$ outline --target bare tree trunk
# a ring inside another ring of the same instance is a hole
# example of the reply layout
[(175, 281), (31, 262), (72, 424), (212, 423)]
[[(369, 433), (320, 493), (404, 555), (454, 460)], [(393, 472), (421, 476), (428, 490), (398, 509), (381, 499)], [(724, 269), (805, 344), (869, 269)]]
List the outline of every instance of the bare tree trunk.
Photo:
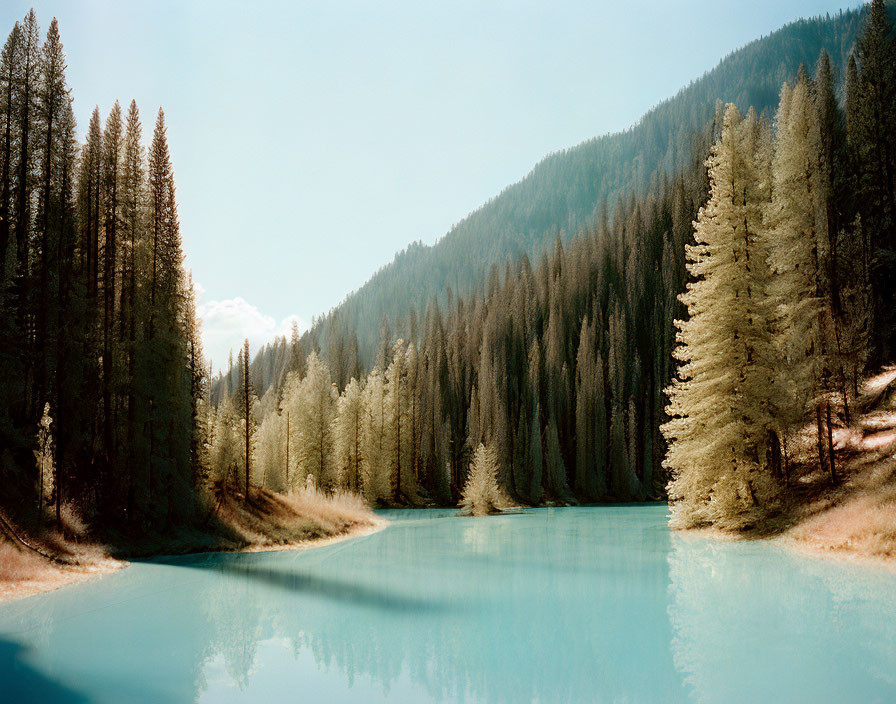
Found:
[(830, 402), (826, 402), (826, 417), (827, 431), (828, 455), (831, 483), (835, 486), (838, 482), (835, 460), (832, 433), (831, 410)]
[(778, 434), (774, 431), (770, 429), (769, 433), (767, 455), (767, 461), (772, 474), (775, 478), (780, 481), (782, 477), (781, 456), (781, 443)]
[(790, 460), (788, 452), (785, 437), (785, 440), (782, 444), (783, 452), (784, 474), (785, 486), (790, 486)]
[(825, 466), (824, 445), (824, 431), (823, 426), (821, 404), (817, 403), (815, 409), (816, 418), (817, 444), (817, 448), (819, 464), (819, 468), (823, 470)]

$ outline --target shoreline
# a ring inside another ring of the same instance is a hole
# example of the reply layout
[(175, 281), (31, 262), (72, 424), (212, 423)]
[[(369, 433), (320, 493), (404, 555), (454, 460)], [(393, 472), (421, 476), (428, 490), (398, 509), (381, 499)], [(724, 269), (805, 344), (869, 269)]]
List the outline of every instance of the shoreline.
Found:
[[(106, 556), (88, 564), (55, 569), (42, 580), (26, 580), (20, 583), (6, 584), (0, 583), (0, 605), (38, 595), (52, 592), (72, 585), (87, 582), (125, 569), (132, 565), (131, 560)], [(241, 548), (222, 547), (221, 549), (209, 549), (205, 546), (200, 550), (166, 554), (162, 553), (146, 558), (150, 560), (164, 557), (218, 553), (250, 553), (309, 550), (371, 535), (384, 529), (389, 525), (389, 521), (379, 517), (369, 522), (355, 524), (340, 533), (279, 544), (251, 544)]]
[(789, 532), (771, 539), (789, 551), (816, 559), (836, 562), (864, 567), (878, 568), (896, 574), (896, 555), (868, 554), (858, 550), (810, 543), (793, 535)]
[(709, 539), (719, 542), (766, 542), (790, 552), (814, 559), (880, 569), (896, 573), (896, 555), (886, 555), (865, 553), (859, 550), (820, 544), (794, 534), (796, 530), (803, 527), (803, 523), (797, 523), (781, 533), (773, 535), (767, 535), (732, 532), (713, 527), (702, 527), (671, 530), (685, 536)]
[[(48, 570), (44, 578), (27, 580), (17, 583), (0, 583), (0, 604), (51, 592), (71, 585), (83, 583), (128, 568), (134, 561), (179, 556), (218, 553), (251, 553), (310, 550), (368, 536), (384, 529), (391, 522), (379, 516), (358, 522), (335, 534), (280, 543), (266, 543), (248, 544), (243, 547), (223, 546), (217, 549), (204, 545), (192, 550), (169, 552), (162, 551), (152, 555), (129, 558), (102, 556), (82, 565), (63, 568), (47, 566)], [(807, 520), (796, 522), (777, 534), (726, 531), (715, 527), (703, 527), (671, 530), (679, 534), (725, 542), (764, 541), (805, 557), (885, 570), (896, 574), (896, 555), (867, 553), (848, 544), (825, 543), (815, 531), (807, 533)], [(812, 521), (823, 526), (825, 515), (815, 515)]]

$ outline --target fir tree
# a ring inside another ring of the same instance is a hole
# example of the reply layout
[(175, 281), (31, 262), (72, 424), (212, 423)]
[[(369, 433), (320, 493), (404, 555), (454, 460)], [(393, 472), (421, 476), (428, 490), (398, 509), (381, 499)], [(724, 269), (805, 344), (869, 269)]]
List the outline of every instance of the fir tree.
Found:
[(766, 134), (751, 113), (745, 120), (731, 104), (725, 112), (721, 135), (707, 162), (710, 180), (710, 198), (697, 217), (694, 245), (687, 246), (688, 270), (693, 278), (683, 296), (690, 318), (677, 322), (680, 342), (675, 355), (683, 363), (670, 389), (669, 421), (663, 429), (670, 444), (666, 463), (672, 475), (668, 493), (673, 500), (673, 520), (680, 525), (742, 521), (759, 499), (763, 452), (772, 418), (768, 395), (772, 379), (763, 351), (771, 348), (766, 327), (765, 288), (767, 284), (762, 215), (767, 196), (762, 176)]

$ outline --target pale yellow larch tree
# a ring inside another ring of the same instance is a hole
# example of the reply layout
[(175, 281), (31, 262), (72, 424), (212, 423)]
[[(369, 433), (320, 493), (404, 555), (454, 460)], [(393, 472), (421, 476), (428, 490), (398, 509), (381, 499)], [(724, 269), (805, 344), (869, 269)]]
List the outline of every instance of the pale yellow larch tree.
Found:
[(387, 433), (391, 446), (391, 462), (390, 479), (392, 483), (392, 500), (397, 503), (416, 503), (419, 497), (414, 465), (415, 461), (415, 431), (414, 414), (415, 370), (416, 362), (414, 346), (406, 344), (400, 339), (394, 344), (392, 361), (385, 372), (385, 397)]
[(390, 502), (392, 498), (391, 471), (393, 462), (394, 442), (391, 436), (391, 425), (388, 421), (387, 414), (384, 377), (378, 366), (368, 376), (363, 389), (362, 396), (361, 448), (360, 483), (363, 496), (371, 504)]
[(499, 471), (496, 447), (491, 443), (487, 445), (480, 443), (474, 452), (467, 479), (463, 489), (460, 505), (460, 510), (463, 515), (482, 516), (498, 512), (507, 504), (507, 500), (500, 488), (497, 477)]
[(240, 437), (240, 423), (232, 403), (229, 397), (214, 411), (209, 421), (209, 425), (211, 429), (209, 447), (209, 461), (210, 469), (209, 478), (212, 484), (218, 487), (218, 491), (226, 490), (226, 484), (237, 480), (242, 463), (242, 445)]
[(255, 448), (255, 458), (253, 464), (253, 480), (266, 488), (276, 490), (282, 490), (286, 488), (285, 464), (286, 444), (286, 426), (285, 417), (275, 409), (271, 409), (263, 418), (258, 427)]
[(363, 459), (362, 447), (363, 439), (364, 402), (362, 388), (357, 379), (352, 377), (339, 399), (333, 428), (335, 461), (339, 487), (357, 493), (361, 485), (361, 479)]
[(332, 458), (333, 446), (332, 423), (335, 413), (337, 395), (327, 366), (313, 350), (306, 360), (306, 372), (304, 377), (293, 389), (289, 403), (289, 409), (295, 449), (296, 476), (290, 480), (293, 486), (302, 486), (310, 475), (318, 488), (330, 488), (336, 486)]
[(767, 208), (767, 253), (772, 276), (768, 291), (773, 310), (773, 327), (776, 356), (776, 424), (784, 441), (803, 427), (809, 410), (815, 411), (819, 464), (824, 464), (824, 434), (822, 420), (825, 380), (830, 378), (832, 371), (826, 342), (823, 291), (824, 244), (817, 217), (817, 204), (820, 181), (815, 112), (810, 83), (804, 73), (791, 90), (785, 83), (776, 120), (777, 134), (773, 163), (772, 196)]
[(669, 390), (669, 420), (662, 429), (670, 445), (665, 464), (672, 477), (667, 490), (672, 501), (672, 523), (679, 526), (710, 524), (733, 528), (744, 525), (772, 489), (764, 465), (772, 412), (770, 395), (773, 382), (766, 296), (768, 275), (763, 233), (763, 214), (768, 198), (769, 129), (750, 112), (744, 119), (733, 104), (727, 107), (719, 140), (713, 147), (707, 163), (711, 193), (695, 224), (695, 244), (687, 246), (687, 265), (691, 279), (682, 298), (690, 314), (686, 320), (679, 320), (675, 355), (682, 363)]

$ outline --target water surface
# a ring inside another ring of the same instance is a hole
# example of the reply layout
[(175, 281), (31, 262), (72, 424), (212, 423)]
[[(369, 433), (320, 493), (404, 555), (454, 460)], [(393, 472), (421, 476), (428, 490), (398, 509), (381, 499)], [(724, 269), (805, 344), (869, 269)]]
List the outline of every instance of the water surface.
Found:
[(765, 543), (722, 543), (669, 533), (664, 505), (535, 510), (487, 519), (459, 518), (446, 511), (387, 512), (392, 525), (377, 534), (305, 552), (200, 555), (142, 563), (102, 579), (0, 606), (0, 702), (455, 702), (896, 701), (896, 577), (889, 572), (806, 559)]

